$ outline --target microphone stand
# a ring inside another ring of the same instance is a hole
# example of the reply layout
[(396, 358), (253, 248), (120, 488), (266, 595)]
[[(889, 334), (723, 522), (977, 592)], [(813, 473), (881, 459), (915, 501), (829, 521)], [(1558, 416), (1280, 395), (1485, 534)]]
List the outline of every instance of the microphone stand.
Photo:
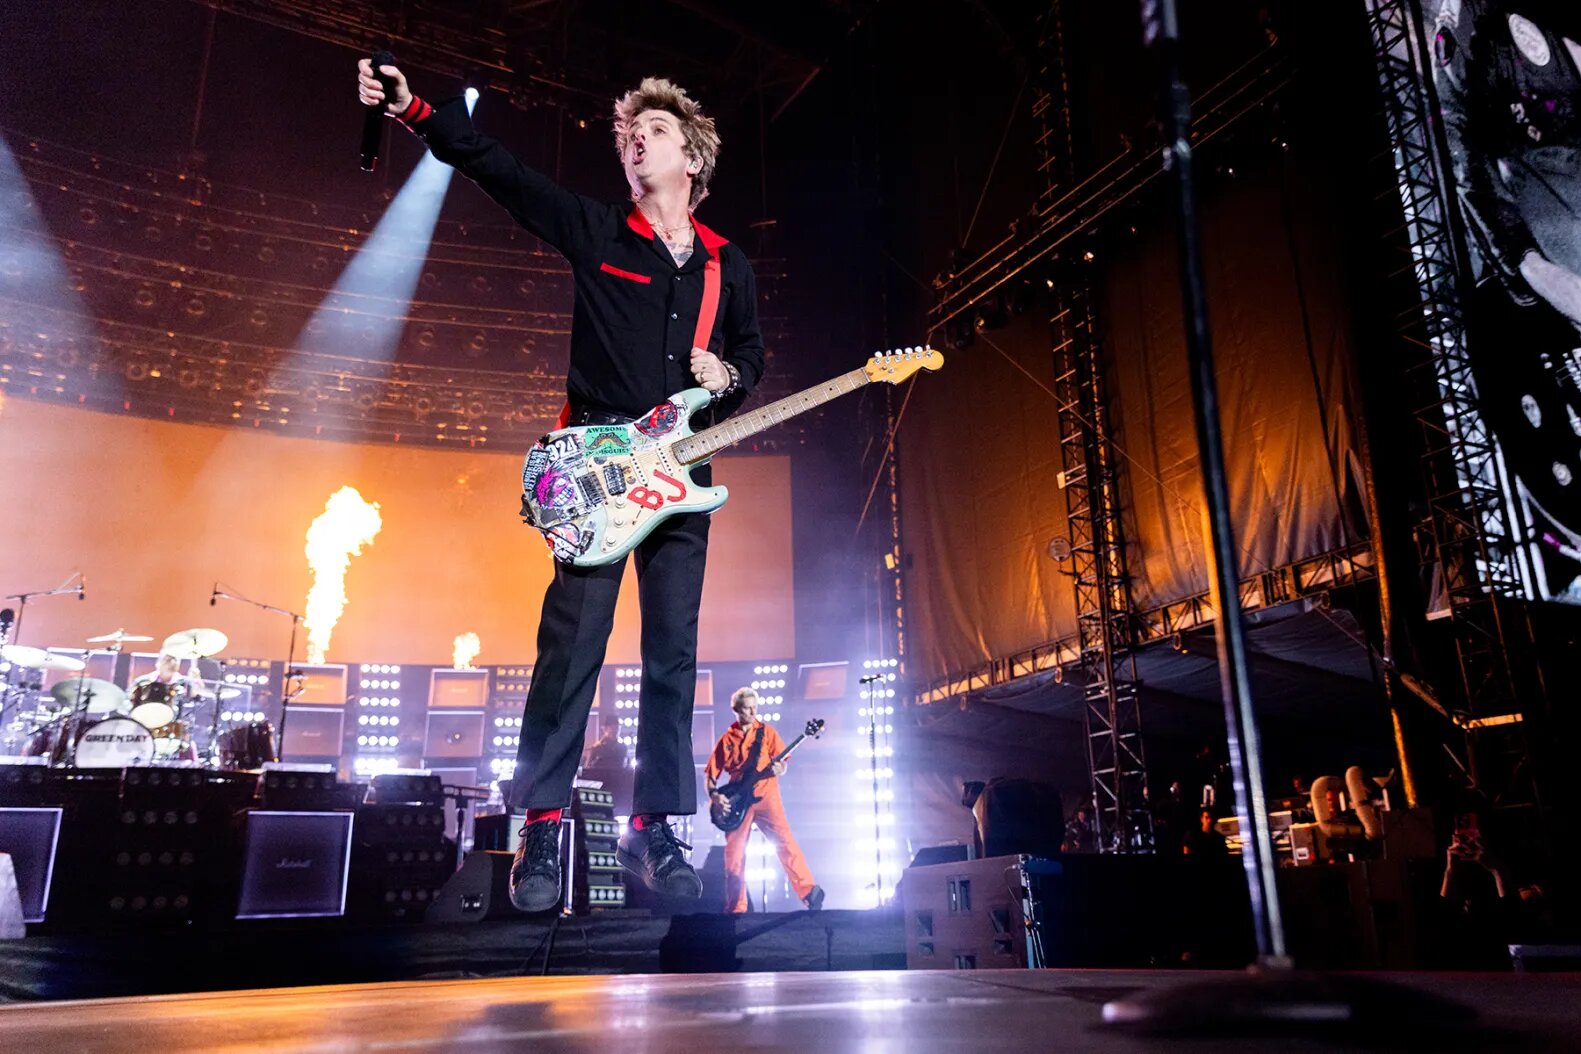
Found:
[(1140, 991), (1104, 1004), (1103, 1021), (1109, 1025), (1155, 1034), (1312, 1034), (1318, 1030), (1369, 1028), (1374, 1033), (1399, 1030), (1412, 1037), (1464, 1027), (1471, 1015), (1464, 1005), (1369, 978), (1296, 971), (1287, 953), (1264, 788), (1259, 731), (1251, 693), (1239, 591), (1238, 568), (1207, 309), (1206, 282), (1193, 173), (1190, 92), (1183, 79), (1177, 0), (1140, 0), (1144, 43), (1160, 53), (1164, 168), (1170, 173), (1176, 219), (1183, 317), (1209, 531), (1210, 601), (1218, 616), (1216, 638), (1228, 747), (1258, 959), (1249, 972), (1229, 980), (1200, 981)]
[(5, 598), (18, 601), (18, 608), (10, 636), (10, 643), (20, 643), (20, 632), (27, 602), (34, 598), (70, 594), (83, 595), (83, 586), (81, 582), (81, 572), (74, 572), (67, 582), (51, 590), (26, 592), (9, 595)]
[(281, 687), (281, 713), (275, 753), (279, 760), (284, 761), (285, 734), (289, 700), (295, 693), (291, 690), (292, 678), (300, 675), (293, 669), (295, 648), (299, 626), (305, 615), (275, 606), (255, 601), (237, 594), (220, 591), (216, 586), (212, 597), (240, 602), (264, 611), (291, 618), (291, 630)]

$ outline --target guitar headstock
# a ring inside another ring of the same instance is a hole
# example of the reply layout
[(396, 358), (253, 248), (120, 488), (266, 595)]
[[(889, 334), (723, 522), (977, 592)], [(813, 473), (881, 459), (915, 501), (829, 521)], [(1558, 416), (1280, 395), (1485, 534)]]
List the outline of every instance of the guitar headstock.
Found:
[(807, 736), (813, 738), (819, 738), (826, 722), (822, 719), (814, 719), (808, 721), (805, 726), (804, 733)]
[(893, 349), (887, 352), (875, 352), (863, 368), (870, 382), (898, 383), (910, 377), (920, 370), (934, 371), (943, 366), (943, 355), (931, 347), (918, 346)]

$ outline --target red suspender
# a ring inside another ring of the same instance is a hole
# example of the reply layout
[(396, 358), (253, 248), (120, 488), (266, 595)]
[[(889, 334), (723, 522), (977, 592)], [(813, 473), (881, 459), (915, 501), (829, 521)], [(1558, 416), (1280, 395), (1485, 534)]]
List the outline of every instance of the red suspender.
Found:
[(708, 350), (719, 303), (721, 282), (719, 260), (716, 249), (715, 254), (708, 259), (704, 266), (704, 286), (702, 302), (693, 341), (693, 347)]

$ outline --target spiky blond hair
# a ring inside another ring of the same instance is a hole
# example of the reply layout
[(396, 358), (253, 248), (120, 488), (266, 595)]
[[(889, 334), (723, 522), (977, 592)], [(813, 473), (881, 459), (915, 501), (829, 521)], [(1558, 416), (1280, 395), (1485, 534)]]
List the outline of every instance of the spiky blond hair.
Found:
[(638, 87), (622, 96), (614, 105), (614, 128), (617, 153), (623, 160), (631, 136), (633, 122), (639, 114), (652, 110), (665, 111), (676, 118), (683, 134), (685, 156), (699, 162), (699, 171), (694, 175), (690, 194), (689, 207), (693, 209), (707, 196), (709, 182), (714, 172), (721, 143), (714, 119), (704, 116), (700, 103), (690, 98), (686, 91), (667, 79), (649, 77), (644, 79)]

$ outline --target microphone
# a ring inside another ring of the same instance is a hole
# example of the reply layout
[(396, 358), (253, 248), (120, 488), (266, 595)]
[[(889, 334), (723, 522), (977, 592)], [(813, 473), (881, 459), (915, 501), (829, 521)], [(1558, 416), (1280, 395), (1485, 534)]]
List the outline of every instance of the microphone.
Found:
[(859, 684), (867, 684), (877, 682), (884, 679), (884, 674), (870, 674), (859, 678)]
[(383, 130), (384, 107), (388, 104), (395, 85), (393, 79), (379, 71), (382, 65), (394, 65), (394, 57), (388, 50), (380, 49), (371, 55), (370, 60), (374, 76), (378, 79), (385, 93), (385, 103), (366, 107), (361, 139), (360, 160), (361, 170), (372, 173), (377, 167)]
[(79, 584), (77, 592), (79, 601), (84, 600), (85, 598), (85, 588), (86, 580), (85, 576), (79, 575)]
[(211, 593), (210, 606), (212, 607), (216, 605), (219, 594), (216, 581), (213, 591)]

